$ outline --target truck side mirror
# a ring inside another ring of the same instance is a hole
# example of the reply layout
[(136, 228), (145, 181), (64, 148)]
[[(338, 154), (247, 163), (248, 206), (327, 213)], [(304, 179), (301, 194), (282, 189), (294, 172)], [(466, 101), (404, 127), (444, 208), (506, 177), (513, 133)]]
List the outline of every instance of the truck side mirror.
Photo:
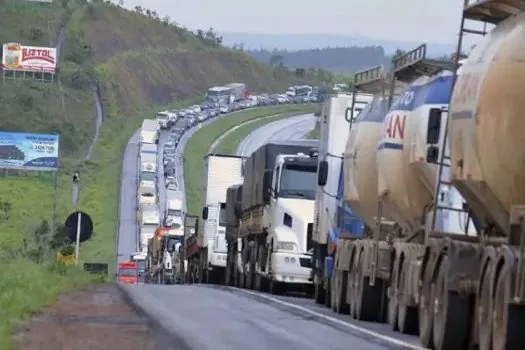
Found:
[(204, 208), (203, 206), (202, 213), (202, 218), (203, 220), (207, 220), (208, 216), (208, 208), (206, 205)]
[(241, 203), (237, 202), (234, 207), (234, 212), (237, 217), (240, 217), (242, 213)]
[(325, 186), (327, 182), (328, 172), (328, 162), (325, 160), (324, 160), (319, 163), (318, 174), (318, 186)]
[(270, 202), (271, 190), (272, 177), (273, 173), (272, 170), (268, 170), (264, 172), (263, 181), (263, 198), (264, 202)]

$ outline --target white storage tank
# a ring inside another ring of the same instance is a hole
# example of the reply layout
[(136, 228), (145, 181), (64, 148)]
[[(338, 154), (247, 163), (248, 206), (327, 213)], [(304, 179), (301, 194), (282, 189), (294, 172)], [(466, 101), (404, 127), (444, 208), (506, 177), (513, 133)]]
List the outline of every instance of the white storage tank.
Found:
[[(346, 147), (344, 159), (345, 192), (344, 197), (346, 202), (356, 216), (361, 218), (369, 227), (374, 227), (377, 214), (377, 193), (378, 175), (376, 157), (376, 148), (378, 143), (383, 122), (387, 109), (387, 99), (383, 98), (382, 95), (377, 95), (373, 99), (359, 114), (353, 122), (351, 126)], [(387, 212), (382, 214), (387, 217)]]
[(427, 162), (427, 156), (432, 155), (432, 150), (438, 150), (434, 157), (435, 162), (440, 160), (439, 154), (447, 116), (448, 104), (452, 87), (453, 76), (451, 72), (446, 71), (431, 77), (423, 76), (412, 83), (393, 105), (384, 120), (380, 141), (377, 146), (377, 157), (379, 173), (378, 194), (382, 200), (384, 210), (392, 214), (393, 219), (405, 230), (412, 232), (421, 227), (425, 208), (433, 204), (433, 195), (435, 188), (438, 168), (436, 164)]
[(506, 231), (508, 216), (512, 206), (525, 204), (525, 114), (525, 12), (503, 21), (476, 46), (463, 64), (461, 75), (457, 80), (450, 106), (451, 119), (449, 125), (451, 144), (452, 172), (454, 182), (478, 218), (483, 219), (487, 217), (498, 225), (501, 231)]

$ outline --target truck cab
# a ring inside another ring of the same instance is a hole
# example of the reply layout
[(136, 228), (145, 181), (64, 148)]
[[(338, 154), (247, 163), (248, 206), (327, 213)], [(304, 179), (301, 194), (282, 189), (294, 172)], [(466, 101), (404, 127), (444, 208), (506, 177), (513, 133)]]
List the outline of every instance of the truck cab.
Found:
[(310, 254), (316, 192), (317, 186), (317, 165), (318, 161), (315, 153), (310, 156), (301, 153), (294, 155), (281, 155), (277, 156), (269, 193), (270, 198), (269, 209), (271, 223), (267, 239), (268, 255), (267, 272), (271, 271), (272, 279), (276, 282), (310, 284), (311, 262)]
[(136, 252), (131, 255), (130, 260), (133, 262), (137, 263), (137, 276), (138, 278), (137, 283), (139, 284), (143, 284), (145, 283), (146, 271), (146, 254), (142, 252)]
[(208, 220), (212, 221), (214, 226), (212, 230), (216, 232), (210, 237), (214, 237), (208, 244), (208, 261), (213, 266), (222, 267), (226, 267), (226, 255), (227, 251), (226, 238), (225, 236), (226, 232), (227, 219), (226, 214), (226, 203), (224, 202), (214, 204), (210, 204), (204, 209), (203, 216), (204, 220)]

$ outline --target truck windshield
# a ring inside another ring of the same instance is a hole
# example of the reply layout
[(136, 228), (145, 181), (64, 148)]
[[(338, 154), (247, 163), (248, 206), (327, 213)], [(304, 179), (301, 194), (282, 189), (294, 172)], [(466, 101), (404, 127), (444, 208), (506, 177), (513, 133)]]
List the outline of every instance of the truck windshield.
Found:
[(315, 199), (315, 195), (317, 186), (317, 166), (294, 164), (286, 164), (283, 168), (280, 181), (280, 189), (279, 196), (287, 198), (294, 198)]
[(182, 210), (178, 209), (168, 209), (168, 214), (167, 212), (168, 216), (170, 216), (181, 217), (182, 215)]
[(168, 119), (168, 115), (163, 113), (159, 113), (156, 115), (156, 119), (159, 120), (166, 120)]
[(143, 181), (155, 181), (155, 173), (153, 172), (149, 172), (143, 171), (142, 173), (141, 171), (140, 179)]
[(219, 216), (219, 226), (224, 227), (227, 225), (226, 205), (225, 203), (221, 203), (220, 205)]
[(178, 248), (182, 246), (183, 241), (183, 237), (171, 237), (169, 238), (168, 238), (166, 243), (166, 247), (168, 250), (173, 252), (178, 251)]
[(119, 269), (119, 276), (132, 277), (138, 276), (137, 275), (137, 270), (135, 269)]

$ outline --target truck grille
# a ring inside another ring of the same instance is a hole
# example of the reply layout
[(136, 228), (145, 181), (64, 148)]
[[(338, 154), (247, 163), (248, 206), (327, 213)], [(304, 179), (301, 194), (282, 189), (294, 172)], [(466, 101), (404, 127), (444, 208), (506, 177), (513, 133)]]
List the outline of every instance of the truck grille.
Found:
[(299, 258), (300, 266), (303, 267), (307, 268), (311, 268), (312, 266), (311, 258)]

